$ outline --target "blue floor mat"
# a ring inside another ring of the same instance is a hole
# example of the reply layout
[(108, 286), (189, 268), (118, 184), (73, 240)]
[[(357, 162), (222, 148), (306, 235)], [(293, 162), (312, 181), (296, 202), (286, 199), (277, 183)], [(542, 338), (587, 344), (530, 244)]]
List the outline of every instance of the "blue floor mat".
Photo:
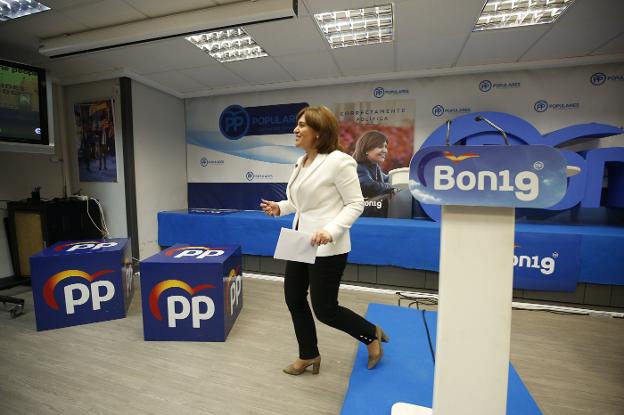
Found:
[[(369, 304), (367, 315), (368, 320), (382, 327), (390, 338), (390, 342), (384, 344), (384, 357), (374, 370), (367, 370), (367, 351), (363, 343), (359, 346), (342, 410), (341, 415), (370, 415), (390, 414), (392, 405), (397, 402), (405, 402), (428, 407), (432, 406), (434, 372), (434, 363), (428, 340), (435, 348), (436, 321), (437, 312), (424, 312), (408, 308), (376, 304)], [(540, 410), (512, 366), (510, 364), (507, 415), (541, 415)], [(427, 336), (426, 319), (431, 339)]]
[[(541, 412), (517, 373), (510, 362), (509, 368), (507, 406), (507, 415), (541, 415)], [(437, 312), (424, 312), (431, 337), (431, 343), (435, 351), (437, 327)]]

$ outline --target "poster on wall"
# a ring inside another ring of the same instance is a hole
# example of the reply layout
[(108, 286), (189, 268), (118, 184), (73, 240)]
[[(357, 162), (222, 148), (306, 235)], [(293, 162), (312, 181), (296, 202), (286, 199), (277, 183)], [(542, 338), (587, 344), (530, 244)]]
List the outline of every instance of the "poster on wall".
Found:
[(85, 103), (74, 104), (74, 110), (76, 131), (77, 153), (79, 177), (79, 182), (117, 182), (117, 173), (115, 143), (115, 133), (113, 117), (113, 101), (109, 99)]
[(188, 207), (193, 212), (209, 213), (216, 209), (258, 210), (260, 199), (281, 200), (285, 198), (286, 185), (297, 159), (303, 154), (302, 150), (296, 147), (293, 131), (296, 124), (296, 114), (309, 104), (303, 102), (285, 103), (257, 106), (244, 106), (237, 104), (230, 104), (216, 111), (207, 109), (208, 100), (192, 100), (187, 105), (187, 153)]
[[(415, 102), (411, 100), (385, 100), (375, 101), (341, 103), (335, 104), (335, 112), (338, 118), (340, 131), (340, 144), (344, 152), (353, 156), (358, 163), (358, 174), (365, 202), (365, 209), (362, 216), (375, 217), (411, 217), (411, 198), (406, 190), (400, 190), (390, 184), (388, 173), (395, 169), (408, 167), (413, 153), (415, 106)], [(396, 212), (403, 210), (405, 214), (392, 214), (393, 209)], [(406, 205), (401, 209), (397, 206), (399, 203)]]

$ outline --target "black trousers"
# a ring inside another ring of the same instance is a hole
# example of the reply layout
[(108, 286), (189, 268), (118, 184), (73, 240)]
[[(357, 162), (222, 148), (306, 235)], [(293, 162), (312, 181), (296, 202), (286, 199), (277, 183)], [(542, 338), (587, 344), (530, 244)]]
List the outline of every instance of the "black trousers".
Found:
[(308, 287), (314, 312), (319, 321), (344, 332), (367, 345), (375, 340), (375, 326), (359, 315), (348, 309), (338, 305), (338, 294), (340, 281), (346, 266), (347, 253), (339, 255), (324, 257), (317, 257), (315, 264), (287, 261), (285, 274), (284, 289), (285, 299), (293, 321), (295, 332), (299, 347), (299, 358), (304, 359), (311, 359), (319, 356), (315, 324), (307, 299)]

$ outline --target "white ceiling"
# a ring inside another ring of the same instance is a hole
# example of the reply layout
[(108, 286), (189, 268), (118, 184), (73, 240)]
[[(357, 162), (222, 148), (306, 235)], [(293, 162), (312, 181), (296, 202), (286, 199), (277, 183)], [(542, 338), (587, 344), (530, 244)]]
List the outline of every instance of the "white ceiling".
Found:
[(128, 76), (180, 97), (187, 97), (375, 79), (387, 79), (535, 67), (624, 61), (624, 0), (578, 0), (555, 24), (494, 31), (471, 32), (485, 0), (394, 0), (395, 40), (391, 43), (330, 50), (313, 20), (312, 13), (383, 4), (388, 0), (299, 0), (299, 16), (293, 19), (250, 25), (244, 27), (271, 56), (246, 61), (221, 64), (180, 37), (61, 58), (50, 59), (37, 52), (41, 39), (81, 32), (211, 7), (226, 7), (230, 3), (253, 1), (260, 6), (264, 0), (39, 0), (53, 10), (0, 23), (0, 58), (46, 67), (54, 78), (65, 84)]

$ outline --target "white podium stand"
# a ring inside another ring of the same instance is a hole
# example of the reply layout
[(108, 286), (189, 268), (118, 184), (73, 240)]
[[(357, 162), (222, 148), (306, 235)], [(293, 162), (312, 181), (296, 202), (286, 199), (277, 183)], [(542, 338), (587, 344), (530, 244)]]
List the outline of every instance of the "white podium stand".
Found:
[[(463, 414), (502, 415), (506, 414), (510, 344), (513, 280), (513, 268), (512, 264), (515, 222), (514, 208), (498, 207), (442, 206), (439, 293), (433, 409), (406, 403), (395, 403), (392, 408), (392, 415), (459, 415)], [(569, 169), (567, 174), (572, 175), (579, 172)]]

